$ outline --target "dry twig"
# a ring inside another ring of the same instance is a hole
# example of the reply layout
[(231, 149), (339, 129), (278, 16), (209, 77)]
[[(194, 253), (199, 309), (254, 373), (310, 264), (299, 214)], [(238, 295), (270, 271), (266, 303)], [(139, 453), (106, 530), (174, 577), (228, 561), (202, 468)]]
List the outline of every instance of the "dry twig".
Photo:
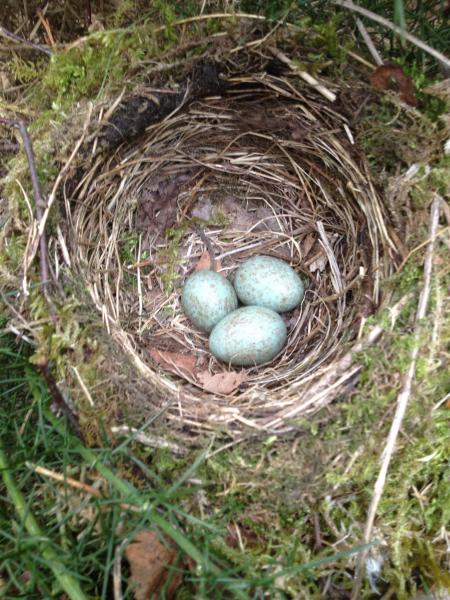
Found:
[(305, 71), (299, 68), (293, 61), (277, 48), (273, 47), (270, 47), (269, 50), (272, 54), (282, 62), (288, 66), (292, 71), (296, 73), (309, 85), (313, 87), (324, 97), (331, 102), (334, 102), (336, 99), (336, 94), (327, 88), (311, 75)]
[[(35, 203), (35, 207), (38, 224), (42, 222), (44, 213), (47, 207), (46, 203), (42, 196), (39, 180), (37, 174), (35, 160), (31, 140), (29, 136), (27, 128), (24, 122), (19, 120), (8, 119), (0, 117), (0, 124), (10, 127), (18, 129), (22, 138), (29, 167)], [(43, 292), (48, 302), (50, 303), (49, 289), (50, 279), (50, 271), (48, 259), (48, 252), (45, 231), (43, 231), (39, 239), (40, 261), (40, 266), (41, 280)]]
[(384, 63), (370, 36), (366, 28), (361, 19), (357, 18), (356, 23), (358, 29), (376, 65), (380, 66)]
[[(415, 321), (414, 338), (414, 346), (411, 352), (409, 367), (403, 379), (402, 389), (397, 398), (397, 406), (388, 436), (381, 457), (381, 467), (374, 488), (373, 496), (370, 504), (364, 534), (364, 543), (368, 543), (371, 537), (374, 523), (379, 503), (382, 496), (391, 459), (395, 450), (396, 443), (410, 398), (416, 369), (416, 364), (420, 348), (419, 339), (422, 325), (421, 321), (426, 315), (431, 288), (431, 278), (433, 262), (435, 239), (439, 221), (441, 199), (437, 196), (433, 201), (430, 212), (429, 241), (424, 262), (423, 286), (419, 298)], [(352, 600), (357, 600), (360, 596), (360, 591), (365, 561), (368, 555), (368, 549), (359, 555), (354, 587), (352, 594)]]
[(450, 60), (444, 55), (423, 42), (415, 36), (407, 32), (402, 28), (394, 24), (385, 18), (369, 10), (354, 4), (351, 0), (334, 0), (334, 4), (342, 7), (359, 14), (367, 18), (380, 24), (384, 27), (402, 36), (407, 40), (418, 47), (425, 52), (432, 56), (442, 65), (448, 70), (450, 70)]
[(45, 54), (49, 57), (52, 57), (53, 53), (48, 47), (37, 44), (19, 36), (9, 31), (1, 25), (0, 27), (0, 35), (15, 42), (23, 45), (28, 48), (33, 49), (40, 52)]

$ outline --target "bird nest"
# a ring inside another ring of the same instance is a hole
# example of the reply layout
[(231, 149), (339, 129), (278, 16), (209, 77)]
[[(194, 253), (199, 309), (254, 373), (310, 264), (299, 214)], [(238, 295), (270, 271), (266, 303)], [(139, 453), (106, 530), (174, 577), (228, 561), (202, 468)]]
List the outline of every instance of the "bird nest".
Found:
[[(390, 272), (390, 242), (385, 223), (384, 209), (363, 157), (356, 147), (345, 117), (317, 89), (306, 86), (298, 77), (253, 73), (230, 78), (226, 93), (192, 101), (147, 128), (143, 134), (132, 142), (122, 144), (114, 153), (103, 153), (78, 181), (66, 202), (68, 247), (71, 260), (103, 319), (105, 328), (135, 370), (135, 377), (148, 391), (145, 403), (166, 407), (168, 416), (190, 427), (225, 427), (240, 431), (244, 425), (275, 432), (288, 430), (292, 421), (329, 403), (349, 380), (336, 366), (357, 338), (366, 317), (374, 312), (382, 300), (380, 283)], [(218, 362), (208, 351), (208, 336), (195, 328), (183, 313), (180, 301), (182, 285), (193, 270), (212, 268), (231, 280), (239, 263), (256, 254), (278, 257), (290, 263), (307, 284), (304, 299), (298, 308), (282, 315), (288, 329), (288, 342), (280, 354), (268, 364), (242, 369)]]

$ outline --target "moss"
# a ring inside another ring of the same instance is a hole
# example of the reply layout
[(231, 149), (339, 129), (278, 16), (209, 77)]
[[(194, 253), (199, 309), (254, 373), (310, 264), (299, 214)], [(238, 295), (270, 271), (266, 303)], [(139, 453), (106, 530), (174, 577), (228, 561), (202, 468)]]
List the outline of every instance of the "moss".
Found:
[(164, 290), (168, 296), (171, 294), (179, 277), (178, 269), (179, 261), (179, 252), (181, 245), (183, 239), (189, 226), (186, 222), (175, 228), (170, 228), (166, 229), (167, 245), (160, 253), (161, 260), (164, 265), (164, 272), (160, 275)]
[(75, 47), (58, 53), (53, 56), (43, 80), (42, 92), (47, 100), (47, 105), (52, 107), (56, 111), (65, 110), (82, 97), (87, 98), (94, 98), (101, 95), (110, 82), (116, 87), (118, 82), (123, 80), (127, 71), (135, 66), (141, 60), (153, 54), (157, 46), (149, 26), (126, 31), (103, 32), (89, 38), (87, 42), (80, 47)]

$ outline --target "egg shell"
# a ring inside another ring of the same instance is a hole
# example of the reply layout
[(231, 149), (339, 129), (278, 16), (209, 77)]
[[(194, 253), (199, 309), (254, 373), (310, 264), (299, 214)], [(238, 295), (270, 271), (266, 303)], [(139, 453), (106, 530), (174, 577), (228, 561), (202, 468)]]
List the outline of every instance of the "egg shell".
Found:
[(209, 332), (224, 317), (229, 313), (237, 308), (238, 302), (234, 288), (228, 280), (214, 271), (207, 270), (203, 270), (194, 273), (187, 278), (182, 293), (182, 306), (185, 313), (195, 326), (204, 331)]
[(243, 366), (258, 365), (269, 361), (277, 355), (286, 343), (287, 331), (284, 321), (279, 314), (265, 307), (253, 306), (245, 306), (230, 313), (217, 324), (212, 331), (209, 338), (209, 349), (216, 358), (230, 364)]
[(272, 309), (277, 312), (285, 312), (293, 309), (300, 303), (304, 295), (304, 285), (301, 279), (294, 269), (284, 261), (270, 256), (253, 256), (240, 265), (235, 274), (234, 285), (237, 295), (243, 304), (261, 306)]

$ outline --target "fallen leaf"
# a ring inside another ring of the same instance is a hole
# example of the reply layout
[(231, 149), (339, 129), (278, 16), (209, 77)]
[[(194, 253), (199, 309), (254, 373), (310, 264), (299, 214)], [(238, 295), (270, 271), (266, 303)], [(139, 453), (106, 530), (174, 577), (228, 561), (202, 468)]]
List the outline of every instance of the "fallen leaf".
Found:
[[(195, 271), (210, 270), (212, 266), (210, 254), (205, 250), (200, 257), (195, 267)], [(215, 262), (215, 266), (216, 270), (220, 270), (222, 266), (221, 261), (216, 259)], [(222, 273), (218, 273), (220, 274), (226, 276)]]
[(160, 594), (166, 586), (164, 597), (168, 599), (173, 598), (182, 578), (179, 572), (171, 571), (167, 568), (175, 562), (177, 555), (176, 551), (163, 543), (155, 532), (148, 530), (140, 530), (126, 548), (126, 557), (130, 565), (131, 573), (129, 581), (134, 587), (134, 600), (148, 600), (152, 598), (161, 598)]
[(369, 75), (369, 80), (376, 89), (385, 90), (392, 90), (398, 92), (403, 101), (412, 106), (417, 106), (417, 99), (415, 95), (415, 87), (412, 79), (404, 73), (403, 69), (399, 66), (394, 64), (385, 64), (378, 67), (374, 72)]
[(165, 369), (177, 375), (185, 378), (189, 380), (195, 379), (196, 361), (196, 357), (191, 354), (183, 354), (175, 352), (163, 351), (153, 348), (149, 352), (152, 359)]
[(237, 372), (231, 371), (213, 375), (207, 371), (202, 371), (197, 374), (197, 378), (202, 385), (204, 390), (212, 393), (227, 394), (231, 393), (247, 380), (247, 373), (244, 371)]

